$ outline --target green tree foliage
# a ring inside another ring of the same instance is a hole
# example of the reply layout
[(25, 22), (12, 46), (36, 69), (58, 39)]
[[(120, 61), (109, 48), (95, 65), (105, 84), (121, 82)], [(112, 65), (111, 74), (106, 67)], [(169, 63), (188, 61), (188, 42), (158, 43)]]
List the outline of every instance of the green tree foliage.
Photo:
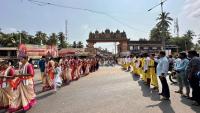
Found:
[(77, 48), (77, 45), (75, 40), (72, 45), (73, 48)]
[(188, 30), (186, 33), (185, 35), (184, 33), (184, 37), (188, 38), (188, 39), (192, 40), (194, 36), (196, 36), (194, 32), (192, 30)]
[(161, 41), (161, 34), (158, 28), (156, 27), (154, 27), (150, 32), (150, 40), (153, 41)]
[(160, 29), (161, 33), (163, 31), (167, 31), (169, 28), (171, 24), (172, 19), (173, 20), (169, 15), (171, 13), (167, 12), (164, 12), (158, 15), (160, 16), (157, 18), (158, 23), (155, 25), (159, 28), (157, 29)]
[(10, 33), (4, 34), (6, 33), (0, 33), (1, 37), (0, 38), (0, 45), (4, 47), (17, 47), (20, 42), (20, 35), (21, 37), (21, 43), (29, 43), (30, 42), (29, 37), (30, 39), (31, 35), (28, 35), (28, 33), (24, 31), (20, 33)]
[(50, 45), (57, 45), (57, 41), (58, 35), (57, 37), (56, 33), (52, 33), (47, 41), (47, 44)]
[(140, 38), (139, 41), (148, 41), (148, 40), (144, 38)]
[(170, 25), (171, 25), (171, 21), (174, 20), (168, 15), (171, 13), (166, 12), (162, 12), (164, 13), (159, 14), (158, 18), (156, 19), (158, 22), (154, 28), (150, 31), (150, 40), (155, 41), (162, 41), (163, 36), (167, 42), (170, 38), (171, 36), (171, 35), (169, 31)]
[(77, 48), (83, 48), (84, 46), (82, 42), (80, 40), (77, 44)]
[(42, 45), (41, 44), (42, 41), (42, 44), (46, 44), (47, 42), (47, 34), (42, 32), (43, 31), (37, 31), (34, 38), (34, 42), (32, 44)]
[(190, 50), (193, 46), (194, 48), (194, 43), (193, 45), (192, 40), (195, 35), (195, 33), (193, 31), (189, 30), (182, 36), (180, 37), (174, 37), (169, 40), (169, 44), (173, 44), (178, 46), (179, 47), (179, 51), (183, 51)]
[[(1, 32), (1, 29), (0, 31), (0, 47), (17, 47), (19, 45), (20, 41), (20, 36), (21, 38), (21, 43), (28, 44), (32, 44), (41, 45), (41, 41), (43, 45), (47, 45), (45, 44), (52, 45), (58, 45), (60, 48), (74, 47), (74, 46), (73, 44), (70, 44), (66, 42), (64, 33), (63, 32), (59, 32), (57, 36), (56, 33), (52, 33), (48, 38), (47, 34), (41, 31), (37, 31), (35, 35), (34, 36), (30, 35), (25, 31), (23, 31), (15, 33), (5, 33)], [(82, 41), (80, 44), (79, 41), (77, 44), (75, 44), (76, 49), (78, 45), (79, 42), (80, 48), (84, 47), (83, 46)], [(58, 44), (58, 40), (60, 42), (59, 45)]]
[(60, 48), (66, 48), (70, 45), (66, 42), (65, 37), (65, 36), (63, 32), (59, 32), (58, 34), (58, 38), (60, 42), (59, 47)]
[(29, 38), (28, 32), (24, 31), (20, 32), (19, 35), (21, 35), (21, 43), (28, 44), (26, 43), (30, 43), (29, 42), (28, 36)]

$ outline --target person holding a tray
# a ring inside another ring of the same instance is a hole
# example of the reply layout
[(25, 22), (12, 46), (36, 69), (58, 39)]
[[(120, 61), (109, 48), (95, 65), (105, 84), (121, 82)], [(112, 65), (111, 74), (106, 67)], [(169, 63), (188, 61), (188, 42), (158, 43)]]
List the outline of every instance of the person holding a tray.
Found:
[(14, 112), (21, 109), (25, 111), (29, 110), (30, 108), (36, 104), (36, 96), (34, 88), (34, 81), (33, 83), (34, 71), (33, 66), (29, 63), (28, 62), (28, 58), (27, 56), (23, 56), (21, 59), (22, 66), (21, 66), (19, 70), (19, 74), (15, 75), (16, 78), (15, 83), (15, 90), (13, 92), (13, 98), (10, 105), (9, 110), (9, 112)]

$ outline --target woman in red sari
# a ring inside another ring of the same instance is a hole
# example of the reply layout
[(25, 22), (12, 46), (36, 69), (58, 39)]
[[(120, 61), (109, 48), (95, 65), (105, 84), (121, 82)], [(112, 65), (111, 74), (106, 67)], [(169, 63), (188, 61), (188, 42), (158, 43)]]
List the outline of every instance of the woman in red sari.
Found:
[(53, 59), (52, 57), (48, 63), (48, 74), (51, 80), (53, 81), (54, 79), (54, 67), (55, 61), (54, 63)]
[(69, 84), (72, 79), (71, 76), (70, 61), (70, 58), (68, 56), (65, 61), (66, 73), (67, 80), (68, 84)]
[(14, 88), (13, 80), (15, 71), (13, 67), (12, 66), (13, 61), (12, 63), (12, 61), (8, 61), (8, 62), (3, 65), (5, 66), (3, 66), (5, 70), (3, 70), (0, 76), (0, 110), (2, 109), (6, 109), (10, 106), (13, 95), (13, 86)]
[(85, 75), (88, 75), (90, 72), (90, 59), (87, 59), (85, 63), (87, 64), (85, 64), (86, 66)]
[(77, 72), (79, 79), (81, 77), (82, 71), (82, 63), (81, 59), (78, 59)]
[[(43, 76), (44, 81), (44, 85), (43, 86), (42, 91), (46, 91), (52, 89), (53, 87), (53, 81), (49, 75), (49, 70), (51, 66), (50, 65), (48, 60), (46, 60), (45, 65), (44, 78)], [(51, 74), (52, 74), (52, 73), (51, 72)]]
[(86, 76), (86, 70), (87, 64), (85, 58), (82, 62), (82, 76)]
[(28, 58), (29, 57), (25, 56), (21, 58), (22, 66), (20, 67), (19, 74), (14, 76), (17, 77), (15, 81), (15, 90), (13, 90), (13, 98), (9, 107), (9, 112), (15, 112), (21, 109), (25, 111), (29, 110), (30, 108), (36, 104), (36, 96), (34, 88), (34, 83), (33, 79), (34, 75), (34, 69), (32, 65), (28, 63)]
[(71, 69), (72, 69), (71, 74), (72, 78), (71, 76), (72, 80), (78, 80), (77, 73), (77, 62), (76, 58), (75, 58), (71, 60)]
[(68, 80), (67, 82), (67, 68), (65, 62), (66, 59), (63, 57), (60, 62), (61, 66), (61, 70), (62, 70), (61, 74), (62, 82), (65, 84), (67, 84)]

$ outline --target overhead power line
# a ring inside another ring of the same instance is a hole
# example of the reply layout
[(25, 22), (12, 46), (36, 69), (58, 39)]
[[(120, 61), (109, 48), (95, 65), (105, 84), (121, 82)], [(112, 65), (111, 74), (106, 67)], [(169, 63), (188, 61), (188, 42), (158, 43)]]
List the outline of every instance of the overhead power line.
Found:
[(149, 9), (148, 11), (150, 11), (157, 7), (161, 5), (161, 10), (163, 11), (162, 7), (163, 5), (167, 0), (163, 0), (165, 1), (162, 1), (158, 4)]
[(145, 32), (145, 31), (135, 28), (128, 24), (127, 24), (111, 15), (107, 13), (103, 12), (90, 9), (84, 8), (75, 7), (69, 6), (58, 4), (47, 2), (40, 1), (34, 0), (27, 0), (30, 2), (40, 6), (48, 6), (46, 5), (57, 7), (71, 9), (75, 10), (79, 10), (88, 12), (98, 14), (103, 15), (122, 25), (127, 27), (127, 28), (141, 32)]

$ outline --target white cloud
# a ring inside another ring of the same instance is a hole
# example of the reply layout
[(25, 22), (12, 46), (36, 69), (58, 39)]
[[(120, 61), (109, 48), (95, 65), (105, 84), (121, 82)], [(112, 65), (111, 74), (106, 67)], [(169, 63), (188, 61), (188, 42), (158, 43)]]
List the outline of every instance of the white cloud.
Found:
[(2, 28), (2, 32), (7, 33), (11, 33), (19, 31), (15, 28)]
[(200, 0), (185, 0), (185, 1), (183, 9), (183, 14), (184, 14), (191, 18), (191, 17), (194, 18), (199, 18), (200, 16)]
[[(186, 34), (184, 33), (188, 30), (191, 30), (195, 32), (196, 35), (199, 35), (200, 33), (199, 31), (200, 27), (200, 20), (199, 22), (200, 16), (200, 0), (184, 0), (184, 3), (182, 7), (182, 10), (178, 16), (179, 20), (180, 32), (180, 34)], [(194, 42), (196, 42), (196, 36), (193, 41)]]

